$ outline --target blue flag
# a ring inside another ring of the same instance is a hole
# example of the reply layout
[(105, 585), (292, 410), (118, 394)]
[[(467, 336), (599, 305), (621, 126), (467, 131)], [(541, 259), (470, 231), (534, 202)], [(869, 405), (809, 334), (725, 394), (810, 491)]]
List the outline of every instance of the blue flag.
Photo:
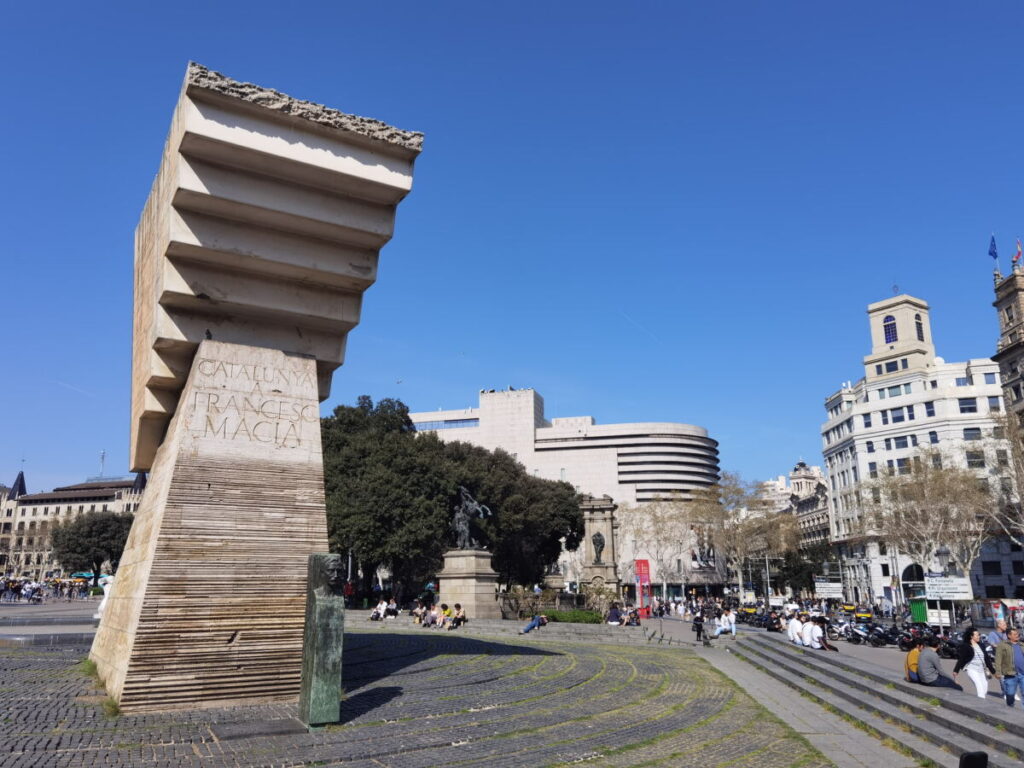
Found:
[(990, 242), (989, 254), (992, 258), (997, 260), (998, 258), (997, 250), (994, 235), (993, 235)]

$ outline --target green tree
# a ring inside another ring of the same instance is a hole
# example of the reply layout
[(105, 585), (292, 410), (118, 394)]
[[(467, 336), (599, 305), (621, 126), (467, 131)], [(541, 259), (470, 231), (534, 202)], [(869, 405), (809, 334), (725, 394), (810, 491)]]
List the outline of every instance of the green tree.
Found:
[(531, 477), (509, 454), (458, 443), (444, 443), (432, 434), (417, 434), (408, 416), (408, 408), (398, 400), (385, 399), (375, 403), (364, 395), (355, 406), (339, 406), (331, 417), (322, 420), (325, 478), (331, 551), (344, 553), (351, 549), (363, 568), (365, 591), (378, 565), (390, 569), (398, 596), (415, 592), (441, 568), (443, 553), (453, 545), (450, 523), (460, 484), (496, 514), (479, 524), (488, 536), (496, 570), (507, 584), (540, 581), (547, 566), (557, 560), (563, 538), (570, 549), (579, 545), (583, 526), (576, 493), (570, 485)]
[(133, 520), (133, 515), (111, 512), (95, 511), (79, 515), (58, 525), (51, 534), (52, 553), (65, 571), (77, 571), (91, 569), (93, 576), (93, 586), (97, 585), (103, 564), (109, 561), (112, 572), (116, 572), (118, 563), (122, 555)]

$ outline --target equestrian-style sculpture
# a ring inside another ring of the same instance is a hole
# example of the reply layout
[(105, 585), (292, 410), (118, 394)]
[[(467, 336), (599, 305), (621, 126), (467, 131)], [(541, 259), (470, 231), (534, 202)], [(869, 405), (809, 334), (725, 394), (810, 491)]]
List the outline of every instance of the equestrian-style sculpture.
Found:
[[(456, 534), (456, 548), (462, 550), (486, 548), (485, 545), (471, 535), (471, 522), (474, 516), (481, 520), (493, 516), (490, 509), (476, 501), (465, 487), (460, 486), (460, 503), (455, 509), (452, 527)], [(482, 540), (482, 533), (477, 531)]]

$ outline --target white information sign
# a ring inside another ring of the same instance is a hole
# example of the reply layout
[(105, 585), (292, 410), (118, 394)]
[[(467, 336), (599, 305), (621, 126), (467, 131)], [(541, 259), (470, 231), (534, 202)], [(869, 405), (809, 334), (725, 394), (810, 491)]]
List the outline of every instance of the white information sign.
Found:
[(973, 600), (973, 592), (968, 578), (955, 576), (935, 576), (928, 574), (925, 578), (925, 597), (930, 600)]
[(820, 577), (814, 577), (814, 591), (816, 597), (825, 599), (832, 598), (843, 599), (843, 591), (841, 582), (832, 581), (826, 578)]

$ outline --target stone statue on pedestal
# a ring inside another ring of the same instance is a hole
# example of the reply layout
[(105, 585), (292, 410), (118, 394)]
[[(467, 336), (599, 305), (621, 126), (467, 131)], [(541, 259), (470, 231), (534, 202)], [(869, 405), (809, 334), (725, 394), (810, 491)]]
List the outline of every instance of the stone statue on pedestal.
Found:
[[(472, 535), (471, 527), (474, 514), (479, 519), (484, 519), (492, 516), (491, 510), (474, 499), (465, 487), (459, 486), (460, 502), (455, 511), (452, 523), (452, 527), (456, 534), (456, 548), (461, 550), (476, 549), (487, 548)], [(478, 535), (483, 539), (483, 535), (477, 530)]]
[(601, 558), (605, 545), (605, 539), (602, 533), (599, 531), (594, 533), (591, 538), (594, 549), (594, 556), (593, 565), (603, 565)]
[(302, 662), (302, 673), (299, 703), (299, 719), (310, 729), (339, 721), (340, 707), (345, 600), (343, 595), (344, 567), (341, 556), (336, 554), (314, 554), (309, 556), (305, 628)]

